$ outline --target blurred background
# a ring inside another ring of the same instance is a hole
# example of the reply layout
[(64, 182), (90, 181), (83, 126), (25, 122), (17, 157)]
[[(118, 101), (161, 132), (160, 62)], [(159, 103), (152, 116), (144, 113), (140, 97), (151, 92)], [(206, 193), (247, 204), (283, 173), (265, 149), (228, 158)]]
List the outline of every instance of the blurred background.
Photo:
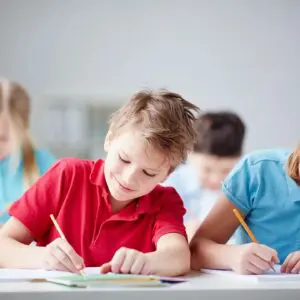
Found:
[(168, 88), (180, 93), (203, 109), (230, 109), (239, 113), (248, 126), (245, 151), (269, 147), (293, 147), (299, 139), (300, 101), (300, 1), (296, 0), (120, 0), (64, 0), (0, 0), (0, 75), (19, 82), (28, 89), (33, 101), (31, 129), (37, 144), (51, 150), (57, 156), (76, 156), (88, 158), (103, 157), (103, 141), (107, 128), (107, 120), (110, 113), (127, 101), (132, 94), (142, 88)]

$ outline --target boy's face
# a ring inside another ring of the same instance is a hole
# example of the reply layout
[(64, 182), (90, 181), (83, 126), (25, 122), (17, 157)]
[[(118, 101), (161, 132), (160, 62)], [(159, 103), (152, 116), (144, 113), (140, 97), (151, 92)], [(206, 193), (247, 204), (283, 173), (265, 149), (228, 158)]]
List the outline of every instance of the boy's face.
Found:
[(196, 153), (192, 153), (189, 157), (189, 163), (195, 168), (198, 178), (200, 185), (204, 188), (211, 190), (216, 191), (221, 189), (221, 185), (223, 181), (235, 165), (239, 159), (239, 157), (219, 157), (211, 155)]
[(118, 201), (127, 201), (132, 200), (147, 194), (153, 190), (157, 184), (163, 181), (168, 175), (170, 168), (170, 164), (168, 159), (158, 151), (148, 144), (144, 137), (143, 138), (139, 130), (129, 129), (117, 136), (110, 138), (111, 134), (108, 132), (105, 143), (105, 149), (107, 153), (104, 170), (106, 181), (112, 197)]

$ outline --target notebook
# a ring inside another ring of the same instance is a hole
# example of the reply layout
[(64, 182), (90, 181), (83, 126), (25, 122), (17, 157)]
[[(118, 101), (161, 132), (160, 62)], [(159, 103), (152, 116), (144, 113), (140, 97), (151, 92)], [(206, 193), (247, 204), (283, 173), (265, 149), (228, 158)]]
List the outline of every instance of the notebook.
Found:
[[(3, 268), (2, 270), (0, 267), (0, 282), (15, 281), (27, 281), (38, 280), (48, 278), (67, 276), (70, 276), (74, 274), (69, 272), (55, 271), (50, 271), (42, 269), (7, 269)], [(84, 269), (85, 273), (89, 275), (98, 274), (100, 273), (99, 267), (89, 267), (91, 268), (86, 268)]]
[(150, 276), (127, 274), (115, 274), (111, 273), (105, 274), (100, 274), (100, 270), (99, 267), (90, 267), (84, 269), (86, 276), (84, 276), (68, 272), (56, 271), (50, 271), (42, 269), (0, 269), (0, 282), (10, 282), (29, 281), (33, 282), (40, 281), (44, 281), (71, 286), (81, 287), (105, 285), (106, 286), (164, 286), (175, 283), (185, 282), (188, 279), (180, 277), (168, 277)]
[(185, 278), (173, 277), (162, 277), (150, 275), (150, 276), (143, 275), (123, 274), (119, 274), (110, 273), (106, 274), (95, 274), (83, 276), (81, 275), (77, 275), (65, 276), (53, 278), (47, 278), (46, 281), (53, 283), (74, 287), (84, 288), (87, 287), (107, 287), (111, 286), (132, 287), (162, 287), (177, 283), (185, 282), (187, 280)]

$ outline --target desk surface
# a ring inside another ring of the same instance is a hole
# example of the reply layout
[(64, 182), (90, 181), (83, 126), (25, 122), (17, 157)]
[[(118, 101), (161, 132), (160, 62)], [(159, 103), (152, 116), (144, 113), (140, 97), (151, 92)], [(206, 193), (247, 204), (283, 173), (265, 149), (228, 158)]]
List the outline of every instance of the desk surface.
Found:
[(209, 274), (194, 273), (189, 276), (190, 280), (186, 283), (174, 285), (166, 288), (91, 288), (87, 289), (75, 288), (71, 288), (49, 283), (9, 282), (0, 282), (0, 299), (5, 300), (12, 299), (33, 300), (42, 298), (46, 300), (50, 299), (61, 300), (76, 300), (85, 298), (89, 300), (98, 300), (102, 299), (117, 300), (130, 300), (140, 299), (145, 300), (183, 299), (187, 300), (200, 299), (228, 299), (232, 300), (275, 299), (283, 299), (288, 300), (295, 299), (300, 300), (300, 282), (259, 282)]

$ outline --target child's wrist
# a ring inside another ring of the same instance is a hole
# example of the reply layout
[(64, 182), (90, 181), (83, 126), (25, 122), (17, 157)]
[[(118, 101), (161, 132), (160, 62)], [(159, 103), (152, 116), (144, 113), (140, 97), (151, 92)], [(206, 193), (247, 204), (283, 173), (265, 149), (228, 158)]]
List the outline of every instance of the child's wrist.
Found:
[(30, 255), (30, 259), (32, 267), (36, 268), (37, 269), (44, 269), (46, 268), (45, 263), (45, 256), (46, 248), (44, 247), (33, 246)]
[(236, 262), (237, 257), (239, 256), (240, 249), (240, 245), (223, 245), (226, 247), (226, 251), (224, 256), (224, 260), (226, 269), (228, 269), (233, 270)]
[(159, 260), (158, 254), (157, 251), (153, 251), (153, 252), (146, 253), (144, 254), (146, 259), (146, 263), (148, 266), (149, 271), (150, 269), (150, 273), (154, 275), (157, 274), (157, 270), (156, 265)]

